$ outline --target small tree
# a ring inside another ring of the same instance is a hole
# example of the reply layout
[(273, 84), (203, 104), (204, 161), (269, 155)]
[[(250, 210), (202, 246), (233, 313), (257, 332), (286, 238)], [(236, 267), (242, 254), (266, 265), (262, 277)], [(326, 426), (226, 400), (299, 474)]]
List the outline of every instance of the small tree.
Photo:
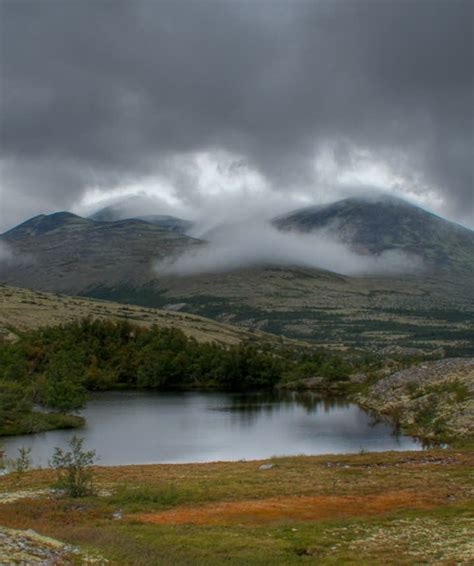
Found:
[(96, 454), (94, 450), (88, 451), (83, 450), (83, 442), (85, 440), (74, 435), (69, 443), (70, 450), (66, 451), (56, 446), (50, 464), (57, 474), (57, 485), (65, 490), (66, 494), (72, 497), (82, 497), (93, 493), (93, 474), (92, 467)]
[(30, 469), (32, 465), (31, 452), (31, 448), (20, 447), (18, 450), (19, 454), (17, 458), (7, 459), (6, 464), (8, 470), (16, 474), (17, 482), (19, 483), (23, 477), (24, 474)]

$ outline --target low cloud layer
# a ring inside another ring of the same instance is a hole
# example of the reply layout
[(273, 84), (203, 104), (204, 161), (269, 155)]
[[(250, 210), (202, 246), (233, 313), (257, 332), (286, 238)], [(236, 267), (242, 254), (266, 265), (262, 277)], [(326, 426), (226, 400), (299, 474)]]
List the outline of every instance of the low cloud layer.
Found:
[(158, 262), (154, 266), (157, 275), (191, 275), (195, 274), (224, 272), (246, 267), (270, 265), (277, 266), (296, 266), (321, 269), (347, 275), (411, 273), (423, 268), (420, 258), (396, 251), (388, 251), (376, 256), (361, 255), (351, 251), (348, 247), (323, 233), (299, 234), (292, 232), (281, 232), (269, 224), (251, 222), (232, 226), (223, 226), (211, 233), (209, 241), (177, 258)]
[(13, 255), (11, 251), (7, 245), (1, 242), (0, 243), (0, 263), (10, 262), (13, 258)]
[(474, 216), (472, 147), (474, 140), (472, 54), (474, 3), (470, 0), (351, 0), (299, 2), (255, 2), (115, 0), (74, 1), (32, 0), (1, 0), (0, 5), (0, 70), (2, 102), (0, 106), (0, 231), (32, 215), (62, 209), (81, 211), (92, 204), (117, 195), (152, 194), (169, 209), (153, 213), (195, 211), (214, 198), (220, 202), (258, 202), (265, 194), (270, 202), (282, 200), (316, 202), (334, 200), (350, 186), (373, 184), (389, 192), (410, 197), (446, 216), (472, 225)]

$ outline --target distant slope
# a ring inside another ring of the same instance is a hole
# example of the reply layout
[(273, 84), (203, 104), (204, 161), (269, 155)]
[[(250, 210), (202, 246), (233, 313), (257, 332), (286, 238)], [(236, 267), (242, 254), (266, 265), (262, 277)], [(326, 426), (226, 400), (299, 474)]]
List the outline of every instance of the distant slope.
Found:
[(126, 220), (114, 222), (100, 222), (80, 217), (67, 212), (60, 212), (55, 214), (37, 216), (12, 229), (0, 236), (0, 241), (7, 245), (19, 261), (0, 264), (0, 281), (10, 284), (60, 292), (77, 293), (98, 287), (128, 286), (134, 288), (144, 285), (158, 285), (152, 270), (152, 260), (179, 254), (200, 242), (179, 233), (139, 220)]
[(263, 342), (272, 342), (279, 339), (267, 333), (250, 331), (243, 328), (221, 323), (195, 315), (123, 304), (106, 301), (41, 292), (4, 285), (0, 285), (0, 339), (14, 339), (14, 333), (38, 328), (44, 326), (53, 326), (88, 317), (114, 319), (126, 319), (135, 324), (148, 326), (155, 325), (162, 327), (177, 327), (187, 335), (203, 342), (213, 341), (225, 344), (235, 344), (247, 340)]
[(451, 355), (474, 355), (474, 289), (467, 278), (416, 277), (412, 276), (375, 278), (342, 276), (313, 269), (282, 267), (255, 267), (226, 273), (206, 274), (183, 277), (160, 277), (163, 292), (160, 298), (163, 303), (178, 303), (183, 311), (193, 312), (225, 322), (336, 347), (356, 347), (379, 349), (394, 345), (427, 349), (446, 348)]
[(133, 199), (126, 199), (125, 201), (121, 201), (100, 209), (89, 216), (90, 219), (103, 222), (113, 222), (121, 220), (142, 220), (150, 223), (157, 224), (164, 228), (181, 233), (188, 231), (194, 225), (190, 221), (170, 215), (154, 214), (150, 214), (143, 209), (143, 205), (138, 209), (142, 212), (137, 212), (134, 208), (133, 204), (137, 205)]
[(306, 233), (320, 230), (324, 230), (336, 237), (356, 251), (365, 254), (378, 254), (390, 250), (398, 250), (422, 258), (428, 270), (445, 269), (454, 269), (461, 272), (474, 273), (474, 232), (457, 224), (453, 223), (402, 200), (392, 197), (381, 197), (372, 199), (350, 198), (327, 205), (306, 208), (289, 213), (274, 220), (274, 224), (281, 230), (292, 230)]

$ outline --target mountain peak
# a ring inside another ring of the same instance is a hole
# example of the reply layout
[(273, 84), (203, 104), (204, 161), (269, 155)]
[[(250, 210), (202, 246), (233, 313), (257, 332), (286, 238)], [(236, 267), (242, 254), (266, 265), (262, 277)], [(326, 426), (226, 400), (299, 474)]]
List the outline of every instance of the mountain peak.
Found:
[(65, 211), (59, 211), (48, 214), (41, 214), (29, 219), (8, 231), (3, 235), (14, 236), (20, 236), (22, 237), (27, 234), (32, 235), (39, 235), (62, 227), (70, 223), (86, 223), (90, 221), (72, 213)]
[(453, 223), (402, 199), (386, 195), (373, 195), (366, 197), (350, 197), (330, 204), (308, 207), (291, 212), (274, 220), (274, 225), (281, 230), (309, 233), (323, 230), (327, 234), (346, 244), (358, 253), (378, 255), (386, 251), (394, 250), (422, 258), (425, 265), (434, 268), (444, 267), (474, 270), (474, 232), (457, 224)]

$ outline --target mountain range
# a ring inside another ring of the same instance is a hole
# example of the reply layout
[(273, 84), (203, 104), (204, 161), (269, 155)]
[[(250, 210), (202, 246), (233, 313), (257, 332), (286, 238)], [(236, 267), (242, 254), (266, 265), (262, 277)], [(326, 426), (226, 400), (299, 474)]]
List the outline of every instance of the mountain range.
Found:
[(382, 347), (392, 343), (433, 347), (442, 346), (463, 352), (469, 345), (473, 314), (474, 232), (398, 199), (346, 199), (330, 205), (306, 208), (273, 219), (272, 224), (281, 232), (329, 235), (363, 257), (375, 257), (388, 251), (397, 251), (419, 259), (423, 267), (417, 274), (395, 273), (354, 277), (298, 265), (253, 265), (218, 273), (201, 273), (183, 276), (166, 274), (156, 269), (156, 260), (169, 260), (202, 248), (208, 244), (185, 234), (187, 221), (160, 216), (114, 220), (114, 211), (104, 209), (86, 219), (66, 212), (37, 216), (2, 234), (0, 242), (10, 250), (13, 260), (0, 262), (0, 282), (17, 286), (192, 312), (230, 323), (336, 346)]

